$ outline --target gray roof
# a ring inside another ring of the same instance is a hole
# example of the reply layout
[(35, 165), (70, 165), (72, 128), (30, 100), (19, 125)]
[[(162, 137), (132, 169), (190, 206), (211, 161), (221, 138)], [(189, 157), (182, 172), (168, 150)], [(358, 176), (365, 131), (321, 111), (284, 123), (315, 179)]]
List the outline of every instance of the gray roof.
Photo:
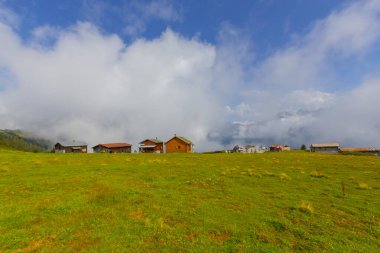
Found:
[(160, 144), (164, 142), (156, 138), (154, 139), (146, 139), (139, 143), (140, 144), (141, 144), (146, 141), (150, 141), (154, 143)]
[(332, 147), (339, 147), (339, 144), (337, 143), (324, 143), (322, 144), (311, 144), (311, 147), (315, 148), (319, 148)]
[(70, 141), (66, 141), (62, 142), (58, 142), (57, 144), (59, 144), (65, 147), (70, 147), (83, 146), (87, 146), (87, 143), (86, 143), (82, 141), (74, 141), (68, 142)]

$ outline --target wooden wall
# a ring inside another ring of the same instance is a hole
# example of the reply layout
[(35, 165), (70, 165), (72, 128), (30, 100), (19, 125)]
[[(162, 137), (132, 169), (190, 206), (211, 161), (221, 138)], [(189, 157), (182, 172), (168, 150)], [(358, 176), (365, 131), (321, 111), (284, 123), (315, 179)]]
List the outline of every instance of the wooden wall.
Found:
[(70, 147), (63, 146), (59, 144), (56, 144), (54, 148), (54, 152), (57, 153), (87, 153), (87, 146), (82, 146)]
[(96, 153), (131, 153), (131, 147), (121, 147), (109, 148), (101, 146), (99, 146), (94, 149), (95, 154)]
[(311, 152), (317, 152), (324, 153), (335, 154), (339, 153), (339, 148), (337, 147), (311, 147)]
[(166, 143), (166, 153), (188, 153), (192, 152), (191, 147), (191, 145), (189, 144), (184, 143), (184, 142), (177, 138), (173, 138)]
[(154, 151), (160, 151), (158, 152), (163, 153), (163, 143), (158, 144), (154, 142), (149, 140), (145, 140), (145, 141), (140, 144), (142, 144), (148, 146), (152, 145), (156, 145), (156, 148), (155, 146)]

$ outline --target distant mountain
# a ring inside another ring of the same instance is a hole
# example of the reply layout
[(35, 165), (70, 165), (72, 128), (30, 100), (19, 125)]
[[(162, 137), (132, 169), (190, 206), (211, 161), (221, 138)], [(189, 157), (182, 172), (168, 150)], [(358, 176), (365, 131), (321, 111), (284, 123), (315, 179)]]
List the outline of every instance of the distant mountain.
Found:
[(10, 130), (0, 130), (0, 148), (6, 148), (24, 151), (35, 152), (45, 152), (49, 150), (52, 146), (52, 142), (48, 140), (39, 137), (30, 132), (26, 132), (19, 130)]

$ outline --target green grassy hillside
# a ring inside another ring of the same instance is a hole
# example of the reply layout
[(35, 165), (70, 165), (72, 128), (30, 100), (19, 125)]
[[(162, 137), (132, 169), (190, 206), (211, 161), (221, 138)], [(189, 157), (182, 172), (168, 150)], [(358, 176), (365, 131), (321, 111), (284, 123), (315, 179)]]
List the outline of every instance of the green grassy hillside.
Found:
[(30, 133), (28, 133), (18, 130), (0, 130), (0, 149), (11, 149), (24, 151), (35, 152), (41, 152), (46, 151), (50, 148), (52, 144), (50, 141), (37, 137)]
[(7, 151), (0, 153), (0, 252), (380, 252), (380, 157), (325, 155), (302, 152), (292, 152), (257, 154), (198, 154), (176, 155), (147, 154), (38, 154)]

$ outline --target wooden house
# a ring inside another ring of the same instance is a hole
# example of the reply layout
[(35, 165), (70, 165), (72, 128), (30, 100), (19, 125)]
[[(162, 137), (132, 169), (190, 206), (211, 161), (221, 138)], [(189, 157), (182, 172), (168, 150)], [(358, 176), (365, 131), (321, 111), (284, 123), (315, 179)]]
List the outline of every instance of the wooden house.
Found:
[(335, 154), (339, 153), (339, 144), (337, 143), (326, 143), (322, 144), (311, 144), (310, 149), (311, 152), (317, 152), (324, 153)]
[(142, 153), (163, 153), (164, 151), (164, 142), (156, 138), (154, 139), (147, 139), (139, 143), (140, 144), (139, 148), (139, 152)]
[(368, 147), (364, 148), (339, 148), (340, 152), (358, 152), (360, 153), (374, 155), (379, 156), (380, 154), (380, 149), (371, 147)]
[(99, 144), (93, 147), (94, 153), (131, 153), (132, 147), (132, 145), (127, 143), (109, 143), (105, 144)]
[(169, 140), (165, 143), (166, 147), (166, 153), (189, 153), (193, 152), (194, 147), (193, 143), (189, 140), (185, 138), (180, 136), (174, 135), (174, 137)]
[(87, 144), (83, 142), (78, 142), (75, 141), (71, 142), (59, 142), (54, 145), (54, 147), (53, 151), (56, 153), (87, 153)]
[(274, 144), (270, 146), (269, 149), (272, 152), (286, 151), (290, 151), (290, 146), (286, 145), (284, 145)]

